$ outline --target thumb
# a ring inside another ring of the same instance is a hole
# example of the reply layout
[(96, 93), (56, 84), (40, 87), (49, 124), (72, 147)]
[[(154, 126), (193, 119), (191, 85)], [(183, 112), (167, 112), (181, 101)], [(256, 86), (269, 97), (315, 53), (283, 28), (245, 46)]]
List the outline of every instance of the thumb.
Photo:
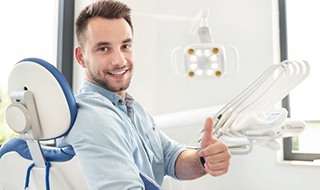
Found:
[(214, 140), (212, 136), (213, 128), (213, 119), (212, 117), (208, 117), (205, 122), (204, 131), (204, 132), (201, 143), (201, 149), (205, 148), (206, 147), (214, 142)]

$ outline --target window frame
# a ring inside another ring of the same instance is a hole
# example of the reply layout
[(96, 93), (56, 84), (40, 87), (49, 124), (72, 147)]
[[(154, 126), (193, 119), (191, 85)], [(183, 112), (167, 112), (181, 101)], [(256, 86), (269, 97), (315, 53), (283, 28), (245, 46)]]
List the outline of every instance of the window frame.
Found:
[(59, 5), (58, 12), (59, 10), (58, 27), (58, 32), (57, 55), (57, 67), (60, 72), (64, 75), (69, 84), (72, 89), (73, 87), (73, 64), (74, 58), (73, 60), (74, 40), (74, 21), (75, 5), (75, 1), (73, 0), (59, 0)]
[[(288, 58), (287, 27), (287, 21), (286, 8), (287, 10), (286, 4), (286, 0), (279, 0), (279, 19), (280, 41), (280, 57), (281, 61), (287, 60)], [(320, 154), (314, 153), (304, 153), (294, 152), (293, 150), (292, 141), (292, 137), (288, 137), (283, 139), (283, 159), (286, 161), (313, 161), (319, 159), (320, 159)], [(282, 101), (282, 106), (288, 110), (288, 117), (290, 117), (290, 95), (287, 95)]]

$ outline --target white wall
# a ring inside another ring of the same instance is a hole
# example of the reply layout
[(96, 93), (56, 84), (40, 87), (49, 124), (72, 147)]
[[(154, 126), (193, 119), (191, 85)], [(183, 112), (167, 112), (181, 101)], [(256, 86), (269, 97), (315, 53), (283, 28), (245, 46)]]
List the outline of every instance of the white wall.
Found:
[[(278, 24), (277, 0), (203, 0), (193, 1), (177, 0), (173, 1), (167, 0), (144, 0), (138, 1), (125, 0), (131, 7), (133, 11), (133, 19), (135, 30), (135, 37), (134, 41), (136, 61), (136, 68), (134, 78), (129, 92), (137, 99), (154, 115), (196, 108), (211, 106), (226, 103), (241, 91), (257, 77), (270, 65), (279, 61)], [(311, 167), (282, 165), (277, 163), (277, 153), (263, 147), (256, 146), (249, 155), (241, 156), (233, 156), (229, 173), (221, 177), (213, 177), (207, 176), (197, 180), (186, 182), (177, 182), (168, 178), (163, 187), (168, 190), (192, 190), (221, 189), (225, 190), (242, 189), (254, 190), (287, 189), (293, 190), (310, 189), (316, 189), (320, 187), (316, 181), (320, 176), (319, 168)], [(226, 79), (208, 80), (192, 80), (175, 75), (171, 68), (170, 55), (173, 48), (198, 41), (195, 37), (188, 33), (189, 22), (180, 17), (187, 18), (195, 16), (203, 6), (210, 9), (210, 16), (209, 20), (212, 27), (215, 41), (224, 44), (231, 44), (238, 47), (240, 58), (240, 69), (237, 75)], [(163, 129), (168, 135), (180, 142), (185, 143), (203, 126), (190, 126), (182, 128)], [(82, 7), (90, 1), (77, 1), (78, 7)], [(162, 15), (177, 15), (169, 20)], [(77, 81), (81, 81), (81, 75), (78, 71)]]

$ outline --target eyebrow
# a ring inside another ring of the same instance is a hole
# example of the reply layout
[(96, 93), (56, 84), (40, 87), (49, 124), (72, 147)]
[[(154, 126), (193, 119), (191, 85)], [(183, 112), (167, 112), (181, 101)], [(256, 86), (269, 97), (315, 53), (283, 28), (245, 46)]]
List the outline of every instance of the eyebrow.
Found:
[(132, 38), (127, 38), (129, 39), (126, 39), (122, 42), (125, 43), (131, 43), (133, 41)]
[[(110, 42), (106, 42), (102, 41), (103, 42), (97, 42), (99, 43), (95, 44), (95, 47), (104, 46), (106, 45), (110, 45), (111, 43)], [(133, 41), (132, 38), (129, 38), (124, 40), (123, 39), (122, 43), (131, 43)]]
[(112, 43), (106, 42), (99, 42), (95, 44), (94, 47), (97, 47), (109, 45)]

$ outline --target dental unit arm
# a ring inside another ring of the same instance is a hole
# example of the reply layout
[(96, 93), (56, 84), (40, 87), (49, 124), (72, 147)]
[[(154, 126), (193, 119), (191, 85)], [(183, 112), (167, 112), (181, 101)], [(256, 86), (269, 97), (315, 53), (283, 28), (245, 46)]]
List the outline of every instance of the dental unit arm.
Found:
[[(186, 124), (191, 125), (202, 124), (206, 116), (214, 115), (214, 129), (213, 136), (219, 139), (226, 144), (227, 144), (232, 154), (248, 154), (252, 149), (254, 144), (265, 146), (273, 150), (278, 150), (280, 146), (277, 140), (282, 138), (296, 136), (304, 131), (305, 125), (304, 121), (292, 119), (288, 118), (288, 111), (284, 108), (277, 108), (276, 104), (282, 100), (294, 88), (308, 76), (310, 71), (309, 64), (305, 61), (285, 61), (271, 66), (255, 81), (231, 101), (223, 106), (205, 108), (157, 116), (155, 116), (155, 120), (159, 127), (161, 128), (182, 126)], [(190, 142), (187, 146), (193, 148), (198, 148), (204, 131), (202, 129)]]

